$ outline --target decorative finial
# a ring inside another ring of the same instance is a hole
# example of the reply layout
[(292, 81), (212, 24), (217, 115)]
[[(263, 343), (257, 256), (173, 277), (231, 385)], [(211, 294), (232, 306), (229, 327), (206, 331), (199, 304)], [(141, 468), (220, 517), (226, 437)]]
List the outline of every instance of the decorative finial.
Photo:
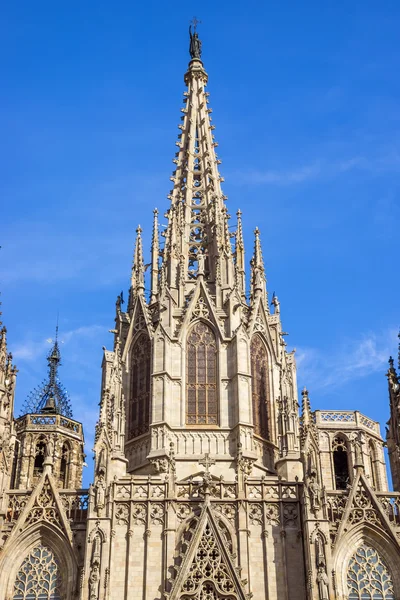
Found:
[[(196, 59), (201, 60), (202, 47), (202, 43), (198, 36), (197, 29), (197, 25), (202, 22), (195, 17), (194, 16), (189, 27), (190, 43), (189, 48), (189, 52), (192, 59)], [(193, 33), (192, 30), (192, 25), (193, 27)]]

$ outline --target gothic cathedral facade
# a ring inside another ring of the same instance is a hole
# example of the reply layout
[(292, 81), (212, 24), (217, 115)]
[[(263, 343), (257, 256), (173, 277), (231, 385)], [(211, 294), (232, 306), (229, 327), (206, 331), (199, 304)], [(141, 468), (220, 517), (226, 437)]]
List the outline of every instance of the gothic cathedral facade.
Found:
[(400, 372), (389, 362), (390, 416), (387, 443), (395, 492), (389, 492), (380, 425), (357, 411), (312, 411), (308, 391), (302, 389), (300, 416), (294, 352), (287, 352), (278, 297), (268, 298), (260, 235), (256, 228), (248, 292), (246, 284), (244, 246), (240, 210), (232, 237), (220, 173), (207, 86), (208, 77), (201, 59), (201, 44), (196, 33), (191, 34), (191, 58), (185, 77), (185, 91), (163, 244), (159, 238), (158, 211), (154, 210), (150, 268), (146, 274), (141, 232), (138, 228), (126, 313), (120, 296), (116, 304), (113, 350), (104, 350), (100, 409), (95, 435), (95, 480), (88, 490), (82, 489), (83, 439), (82, 424), (73, 419), (68, 397), (57, 378), (60, 355), (57, 337), (48, 357), (49, 377), (29, 398), (22, 416), (14, 416), (14, 394), (17, 371), (7, 350), (5, 327), (0, 332), (0, 600), (395, 600), (400, 598)]

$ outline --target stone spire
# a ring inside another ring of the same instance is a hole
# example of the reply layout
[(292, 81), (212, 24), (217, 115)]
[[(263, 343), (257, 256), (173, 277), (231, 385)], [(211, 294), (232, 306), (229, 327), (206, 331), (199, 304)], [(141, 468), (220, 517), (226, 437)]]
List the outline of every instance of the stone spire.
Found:
[(301, 393), (302, 397), (302, 405), (301, 428), (301, 440), (303, 444), (308, 432), (311, 431), (316, 434), (316, 428), (313, 415), (311, 408), (311, 404), (308, 391), (306, 387), (304, 387)]
[(193, 288), (197, 276), (201, 274), (211, 287), (211, 292), (217, 295), (222, 288), (234, 288), (234, 267), (225, 200), (221, 187), (222, 178), (218, 169), (219, 162), (215, 150), (217, 144), (213, 133), (214, 127), (211, 123), (211, 110), (208, 106), (208, 93), (204, 90), (209, 79), (201, 61), (197, 38), (191, 40), (191, 52), (192, 58), (184, 78), (188, 90), (184, 94), (184, 102), (177, 144), (178, 149), (174, 161), (176, 167), (171, 178), (173, 187), (168, 197), (171, 203), (167, 213), (168, 223), (165, 233), (165, 242), (162, 261), (166, 282), (178, 301)]
[(251, 262), (251, 299), (254, 300), (258, 295), (264, 298), (266, 302), (266, 307), (268, 311), (268, 299), (266, 285), (266, 277), (261, 245), (260, 234), (258, 227), (256, 227), (255, 232), (254, 253)]
[(132, 302), (134, 297), (141, 293), (144, 294), (144, 264), (143, 255), (142, 238), (141, 236), (142, 230), (139, 224), (136, 230), (136, 240), (135, 244), (133, 261), (132, 265), (131, 280), (130, 296), (129, 303), (129, 308), (132, 309)]
[(153, 231), (151, 251), (151, 290), (150, 303), (155, 302), (158, 296), (158, 289), (159, 267), (159, 256), (160, 252), (159, 247), (158, 219), (158, 209), (154, 209), (153, 214), (154, 214), (153, 225)]
[(236, 281), (237, 288), (243, 300), (246, 301), (246, 293), (245, 270), (245, 254), (243, 234), (242, 225), (242, 213), (239, 209), (236, 214), (237, 214), (237, 224), (235, 248), (235, 259)]

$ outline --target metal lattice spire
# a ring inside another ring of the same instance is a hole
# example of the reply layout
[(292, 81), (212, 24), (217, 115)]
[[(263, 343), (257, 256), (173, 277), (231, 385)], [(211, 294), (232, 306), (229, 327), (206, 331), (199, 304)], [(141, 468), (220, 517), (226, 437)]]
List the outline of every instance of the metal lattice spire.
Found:
[(43, 381), (41, 385), (36, 388), (30, 393), (25, 402), (22, 410), (22, 414), (34, 413), (53, 414), (60, 414), (72, 419), (72, 410), (69, 395), (60, 381), (58, 375), (58, 369), (61, 364), (61, 357), (58, 340), (58, 326), (57, 324), (54, 344), (47, 357), (48, 365), (48, 375), (47, 379)]

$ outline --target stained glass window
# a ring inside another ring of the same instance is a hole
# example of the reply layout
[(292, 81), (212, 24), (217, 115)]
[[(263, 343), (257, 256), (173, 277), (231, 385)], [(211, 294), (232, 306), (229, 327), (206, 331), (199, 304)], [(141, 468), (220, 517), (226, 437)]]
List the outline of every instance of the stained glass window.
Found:
[(147, 432), (149, 428), (150, 404), (150, 371), (151, 343), (148, 335), (143, 333), (138, 338), (134, 344), (131, 354), (131, 380), (129, 410), (129, 437), (132, 438)]
[(269, 385), (269, 367), (267, 351), (265, 346), (259, 335), (254, 335), (251, 341), (251, 362), (252, 384), (252, 396), (253, 416), (254, 432), (266, 439), (270, 438), (269, 427), (269, 406), (270, 402)]
[(189, 335), (187, 345), (187, 424), (206, 425), (218, 424), (217, 377), (217, 351), (215, 335), (211, 328), (203, 322), (199, 322), (194, 325)]
[(388, 567), (375, 549), (363, 543), (357, 550), (350, 560), (347, 573), (348, 600), (395, 600), (392, 578)]
[(15, 581), (13, 595), (13, 600), (61, 600), (61, 579), (59, 563), (52, 551), (48, 547), (41, 545), (37, 545), (29, 554), (23, 562), (20, 568)]

